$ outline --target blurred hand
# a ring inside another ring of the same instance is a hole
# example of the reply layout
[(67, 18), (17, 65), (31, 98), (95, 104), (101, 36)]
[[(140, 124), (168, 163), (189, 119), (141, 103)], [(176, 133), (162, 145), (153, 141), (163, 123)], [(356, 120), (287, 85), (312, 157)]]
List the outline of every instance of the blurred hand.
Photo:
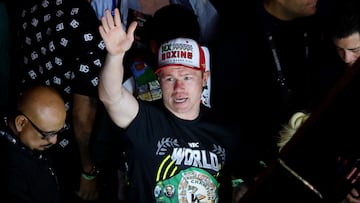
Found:
[(357, 191), (354, 187), (346, 197), (344, 201), (342, 202), (345, 203), (360, 203), (360, 195), (358, 191)]
[(79, 191), (75, 192), (77, 193), (75, 194), (83, 200), (97, 200), (99, 195), (99, 189), (98, 184), (97, 177), (91, 180), (85, 180), (84, 178), (80, 177), (80, 180)]

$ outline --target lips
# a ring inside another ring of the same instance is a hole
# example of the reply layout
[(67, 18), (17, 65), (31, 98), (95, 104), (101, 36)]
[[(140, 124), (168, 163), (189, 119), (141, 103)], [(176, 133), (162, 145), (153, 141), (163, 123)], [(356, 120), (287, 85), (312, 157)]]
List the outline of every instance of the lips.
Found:
[(188, 99), (186, 98), (176, 98), (174, 101), (177, 103), (182, 103), (186, 101)]

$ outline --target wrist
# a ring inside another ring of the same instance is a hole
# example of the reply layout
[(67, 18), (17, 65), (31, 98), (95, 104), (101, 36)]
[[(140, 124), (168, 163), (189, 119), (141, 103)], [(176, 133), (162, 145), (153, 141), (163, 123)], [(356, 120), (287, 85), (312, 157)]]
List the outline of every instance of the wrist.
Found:
[(88, 181), (95, 179), (100, 172), (100, 169), (95, 165), (93, 165), (90, 171), (86, 172), (88, 171), (83, 170), (81, 174), (81, 177), (86, 180), (90, 180)]

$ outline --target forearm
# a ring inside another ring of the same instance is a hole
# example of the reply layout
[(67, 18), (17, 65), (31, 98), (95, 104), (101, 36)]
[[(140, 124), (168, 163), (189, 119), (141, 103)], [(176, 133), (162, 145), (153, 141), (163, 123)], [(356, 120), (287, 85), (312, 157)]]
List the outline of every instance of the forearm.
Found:
[(109, 10), (106, 10), (106, 16), (101, 19), (102, 25), (99, 27), (99, 31), (104, 41), (108, 53), (104, 64), (100, 73), (99, 84), (99, 97), (114, 123), (120, 127), (127, 127), (135, 117), (138, 111), (138, 104), (136, 98), (122, 86), (124, 73), (123, 61), (125, 54), (131, 47), (134, 40), (134, 32), (137, 25), (136, 21), (132, 22), (129, 27), (127, 34), (122, 28), (119, 10), (116, 7), (113, 18)]
[(122, 86), (123, 80), (123, 58), (124, 54), (115, 55), (108, 55), (104, 66), (100, 74), (99, 91), (99, 96), (111, 118), (114, 123), (120, 127), (126, 128), (136, 115), (138, 111), (138, 104), (136, 98)]
[(124, 71), (123, 62), (123, 58), (125, 53), (117, 55), (112, 55), (108, 54), (106, 58), (105, 63), (101, 72), (100, 71), (99, 90), (99, 97), (102, 102), (107, 106), (109, 104), (115, 103), (122, 95), (122, 87)]
[(97, 99), (82, 95), (74, 94), (73, 109), (72, 113), (73, 117), (73, 125), (75, 137), (78, 145), (80, 155), (82, 170), (87, 172), (91, 171), (94, 163), (92, 163), (90, 153), (90, 140), (97, 110)]

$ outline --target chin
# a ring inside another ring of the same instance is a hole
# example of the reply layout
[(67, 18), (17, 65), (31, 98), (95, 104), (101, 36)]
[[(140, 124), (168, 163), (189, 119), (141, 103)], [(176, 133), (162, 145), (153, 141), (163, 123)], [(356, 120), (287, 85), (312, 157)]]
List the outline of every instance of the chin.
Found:
[(48, 146), (48, 145), (44, 146), (40, 146), (35, 150), (39, 151), (43, 151), (48, 149), (53, 145)]
[(40, 152), (45, 150), (47, 148), (43, 147), (39, 147), (33, 150), (37, 151), (41, 151)]

